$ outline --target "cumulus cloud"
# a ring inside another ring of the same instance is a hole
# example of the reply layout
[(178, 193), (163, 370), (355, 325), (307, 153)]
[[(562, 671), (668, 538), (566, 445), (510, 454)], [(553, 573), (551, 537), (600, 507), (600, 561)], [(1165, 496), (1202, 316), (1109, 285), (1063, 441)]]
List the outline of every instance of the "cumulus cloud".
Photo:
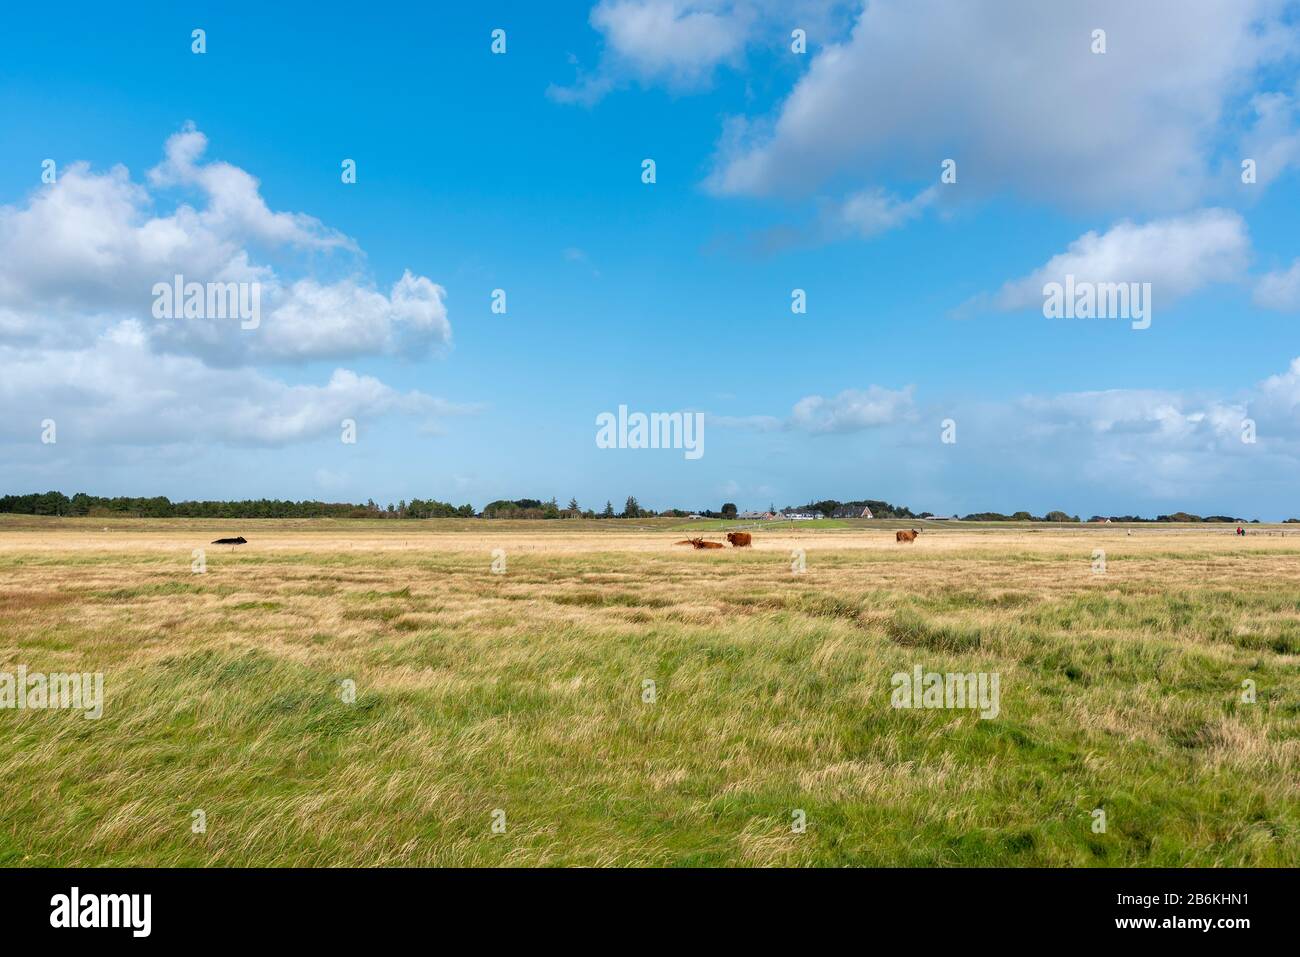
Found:
[[(722, 195), (799, 195), (838, 177), (937, 179), (942, 158), (958, 160), (958, 189), (971, 196), (1008, 191), (1048, 202), (1100, 208), (1185, 208), (1205, 193), (1222, 139), (1232, 133), (1247, 92), (1269, 66), (1297, 50), (1296, 26), (1285, 18), (1285, 0), (1152, 0), (1142, 3), (1108, 0), (1083, 5), (1021, 0), (875, 0), (865, 6), (848, 40), (822, 48), (774, 115), (733, 120), (723, 136), (709, 186)], [(1107, 53), (1091, 52), (1092, 31), (1101, 26), (1107, 31)], [(1275, 114), (1276, 126), (1264, 131), (1276, 140), (1295, 125)]]
[(196, 211), (184, 205), (167, 217), (149, 214), (151, 198), (145, 188), (132, 182), (125, 167), (118, 166), (103, 174), (93, 173), (85, 163), (73, 163), (61, 170), (57, 183), (42, 187), (23, 207), (0, 206), (0, 307), (12, 317), (7, 325), (8, 335), (84, 341), (86, 322), (106, 313), (148, 315), (153, 283), (183, 270), (210, 280), (251, 281), (266, 278), (270, 270), (253, 267), (245, 254), (231, 239), (219, 237), (200, 224)]
[(1025, 421), (1020, 434), (1030, 438), (1043, 438), (1066, 435), (1134, 439), (1145, 444), (1154, 443), (1181, 446), (1198, 443), (1208, 446), (1230, 439), (1239, 440), (1242, 420), (1246, 417), (1246, 405), (1212, 398), (1206, 399), (1174, 392), (1154, 390), (1117, 389), (1101, 391), (1066, 393), (1053, 396), (1030, 396), (1017, 400), (1012, 407)]
[(591, 13), (591, 24), (603, 34), (614, 51), (642, 75), (663, 77), (669, 81), (690, 84), (698, 82), (718, 63), (734, 55), (743, 47), (751, 14), (743, 5), (726, 10), (709, 9), (716, 5), (685, 0), (602, 0)]
[(1064, 283), (1067, 276), (1074, 276), (1076, 282), (1109, 283), (1152, 283), (1153, 298), (1163, 305), (1211, 283), (1235, 281), (1244, 275), (1250, 246), (1246, 224), (1239, 214), (1229, 210), (1210, 209), (1183, 216), (1140, 224), (1123, 221), (1104, 233), (1090, 231), (1071, 243), (1065, 252), (1056, 255), (1028, 276), (1006, 283), (993, 300), (996, 306), (1005, 310), (1042, 305), (1045, 283)]
[(1300, 373), (1300, 357), (1292, 360), (1286, 372), (1269, 377), (1260, 384), (1254, 406), (1259, 416), (1280, 433), (1285, 431), (1295, 437), (1300, 437)]
[(591, 105), (626, 83), (660, 84), (678, 94), (708, 88), (719, 67), (741, 65), (748, 47), (761, 43), (784, 48), (790, 41), (790, 30), (796, 26), (805, 30), (810, 46), (833, 34), (855, 4), (840, 0), (619, 0), (599, 0), (588, 17), (592, 27), (601, 35), (603, 48), (599, 62), (592, 71), (579, 68), (576, 80), (570, 85), (553, 84), (546, 92), (557, 102)]
[[(1110, 503), (1111, 510), (1134, 510), (1136, 502), (1165, 503), (1154, 507), (1183, 508), (1196, 501), (1216, 503), (1209, 508), (1251, 508), (1265, 490), (1277, 490), (1273, 507), (1290, 508), (1287, 490), (1300, 463), (1300, 357), (1282, 372), (1235, 391), (1128, 388), (1021, 395), (987, 401), (946, 395), (942, 403), (929, 403), (911, 388), (848, 390), (830, 398), (814, 395), (799, 401), (788, 416), (710, 417), (710, 425), (748, 429), (782, 436), (809, 435), (821, 442), (869, 430), (880, 447), (906, 448), (906, 454), (881, 460), (882, 471), (893, 470), (898, 480), (935, 482), (935, 475), (947, 474), (946, 495), (966, 496), (960, 489), (987, 484), (995, 491), (991, 501), (968, 502), (970, 507), (1024, 506), (1018, 490), (1055, 489), (1060, 495)], [(945, 419), (955, 419), (957, 443), (941, 443)], [(1248, 490), (1254, 499), (1237, 498)], [(1011, 498), (998, 498), (1011, 488)]]
[[(271, 210), (252, 175), (227, 163), (205, 160), (207, 138), (189, 124), (166, 141), (163, 161), (139, 184), (122, 165), (98, 174), (85, 163), (72, 163), (22, 204), (0, 207), (0, 405), (7, 410), (0, 434), (31, 442), (31, 424), (52, 417), (62, 436), (76, 436), (79, 444), (157, 445), (206, 442), (276, 446), (337, 433), (342, 419), (398, 414), (430, 429), (439, 417), (471, 411), (416, 391), (399, 393), (375, 378), (337, 367), (319, 384), (290, 384), (248, 367), (252, 365), (384, 355), (417, 355), (451, 340), (443, 287), (408, 270), (384, 292), (363, 274), (355, 242), (306, 214)], [(258, 321), (158, 317), (154, 310), (156, 287), (172, 285), (176, 275), (191, 283), (255, 283), (262, 312)], [(345, 276), (292, 275), (295, 253), (347, 257)], [(172, 191), (182, 195), (167, 211), (158, 211)]]
[(188, 122), (181, 131), (169, 137), (164, 145), (164, 161), (149, 171), (148, 180), (156, 187), (189, 186), (198, 188), (208, 200), (205, 208), (195, 214), (196, 220), (212, 233), (260, 239), (269, 243), (321, 249), (338, 248), (355, 249), (354, 242), (335, 230), (327, 229), (319, 220), (302, 213), (272, 212), (261, 197), (259, 181), (246, 171), (225, 162), (201, 162), (208, 145), (207, 137)]
[(901, 390), (891, 390), (874, 385), (865, 390), (845, 390), (830, 398), (815, 395), (803, 398), (796, 403), (788, 420), (791, 426), (813, 433), (853, 432), (896, 422), (912, 414), (914, 388), (909, 386)]
[(1123, 511), (1137, 498), (1185, 508), (1192, 501), (1217, 502), (1212, 508), (1255, 509), (1265, 489), (1288, 489), (1300, 460), (1300, 361), (1295, 359), (1284, 372), (1232, 391), (1197, 389), (1173, 390), (1130, 388), (1028, 395), (1004, 401), (958, 404), (953, 413), (958, 421), (960, 450), (988, 461), (997, 475), (1030, 476), (1036, 484), (1068, 489)]
[(1274, 432), (1261, 445), (1243, 443), (1243, 428), (1254, 392), (1235, 397), (1145, 389), (1114, 389), (1110, 390), (1026, 396), (1006, 403), (982, 407), (979, 413), (960, 417), (963, 443), (977, 443), (1002, 469), (1034, 476), (1058, 486), (1079, 485), (1093, 489), (1092, 495), (1121, 503), (1140, 496), (1182, 505), (1240, 482), (1259, 481), (1266, 460), (1285, 470), (1294, 459), (1294, 440)]
[(255, 335), (234, 322), (193, 321), (181, 318), (157, 322), (150, 327), (151, 341), (162, 351), (193, 353), (216, 365), (343, 358), (360, 355), (395, 354), (420, 355), (431, 345), (448, 342), (451, 332), (441, 286), (407, 271), (387, 295), (350, 279), (327, 284), (302, 278), (285, 287), (273, 281), (263, 285), (264, 316)]
[(760, 415), (743, 417), (716, 416), (711, 420), (720, 426), (756, 429), (761, 431), (792, 430), (813, 434), (850, 433), (899, 423), (910, 419), (914, 414), (913, 385), (894, 391), (875, 384), (864, 390), (847, 389), (831, 397), (816, 395), (807, 396), (795, 403), (789, 415), (783, 418)]
[(341, 421), (398, 413), (414, 417), (421, 427), (430, 427), (442, 416), (472, 411), (472, 407), (456, 406), (416, 391), (399, 393), (377, 379), (336, 368), (323, 385), (286, 384), (253, 369), (214, 369), (192, 357), (152, 353), (139, 321), (126, 320), (83, 349), (58, 351), (0, 346), (0, 400), (11, 413), (0, 420), (0, 432), (15, 440), (32, 440), (34, 424), (48, 417), (56, 421), (61, 439), (83, 444), (163, 445), (177, 442), (276, 446), (339, 433)]
[[(271, 211), (260, 195), (256, 178), (224, 162), (202, 163), (207, 141), (203, 134), (189, 126), (167, 140), (164, 161), (147, 176), (155, 191), (132, 181), (125, 166), (97, 174), (85, 163), (71, 164), (23, 205), (0, 207), (0, 335), (6, 340), (57, 347), (74, 346), (125, 318), (151, 319), (143, 327), (156, 350), (194, 354), (220, 365), (419, 352), (451, 340), (442, 286), (407, 271), (386, 296), (368, 279), (353, 273), (326, 283), (314, 278), (294, 279), (255, 259), (254, 251), (301, 250), (357, 252), (355, 242), (304, 214)], [(170, 283), (179, 274), (188, 282), (258, 283), (264, 316), (257, 329), (241, 329), (237, 322), (151, 320), (155, 284)], [(153, 212), (164, 187), (196, 187), (207, 202), (197, 208), (182, 202), (166, 215)]]
[(605, 58), (595, 73), (582, 76), (571, 86), (552, 85), (547, 93), (558, 102), (592, 104), (614, 88), (619, 77), (626, 75), (648, 82), (662, 82), (674, 89), (690, 89), (706, 83), (719, 63), (735, 59), (744, 48), (754, 16), (750, 5), (713, 2), (709, 0), (601, 0), (590, 13), (591, 26), (601, 33), (605, 43)]

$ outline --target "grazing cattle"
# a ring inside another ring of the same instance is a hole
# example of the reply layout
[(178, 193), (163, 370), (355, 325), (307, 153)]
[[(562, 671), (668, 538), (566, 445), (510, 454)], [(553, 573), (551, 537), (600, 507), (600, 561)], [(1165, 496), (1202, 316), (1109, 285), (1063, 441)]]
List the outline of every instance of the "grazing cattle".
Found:
[(235, 545), (245, 544), (247, 543), (246, 539), (241, 536), (237, 537), (231, 538), (224, 538), (213, 541), (212, 544)]
[(896, 542), (901, 543), (911, 543), (915, 541), (921, 530), (913, 529), (911, 530), (900, 530), (896, 532)]
[(750, 547), (752, 544), (752, 535), (747, 532), (728, 532), (726, 537), (733, 547)]

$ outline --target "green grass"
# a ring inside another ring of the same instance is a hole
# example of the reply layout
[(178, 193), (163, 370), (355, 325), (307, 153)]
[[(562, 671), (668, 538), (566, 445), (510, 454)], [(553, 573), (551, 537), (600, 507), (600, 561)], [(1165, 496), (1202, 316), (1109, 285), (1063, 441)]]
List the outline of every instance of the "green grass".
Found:
[[(191, 576), (184, 541), (171, 559), (127, 550), (98, 565), (77, 552), (39, 551), (0, 563), (0, 669), (105, 671), (106, 706), (99, 722), (63, 711), (0, 711), (0, 865), (596, 865), (1293, 866), (1300, 863), (1300, 672), (1300, 589), (1288, 552), (1234, 555), (1202, 542), (1188, 552), (1215, 554), (1217, 571), (1189, 574), (1190, 560), (1160, 548), (1112, 558), (1105, 582), (1088, 576), (1088, 550), (1031, 553), (982, 541), (958, 552), (852, 550), (810, 555), (808, 574), (792, 576), (785, 550), (698, 554), (663, 537), (659, 551), (518, 551), (504, 576), (490, 574), (486, 550), (210, 552), (208, 574)], [(1001, 714), (890, 708), (891, 675), (921, 665), (928, 671), (998, 672)], [(791, 833), (793, 810), (806, 811), (807, 833)], [(491, 813), (506, 811), (507, 833), (492, 834)], [(191, 833), (192, 811), (206, 812), (207, 833)], [(1107, 832), (1092, 833), (1095, 808), (1106, 810)], [(1241, 702), (1242, 680), (1255, 682), (1257, 702)], [(645, 680), (655, 682), (655, 702), (642, 700)]]

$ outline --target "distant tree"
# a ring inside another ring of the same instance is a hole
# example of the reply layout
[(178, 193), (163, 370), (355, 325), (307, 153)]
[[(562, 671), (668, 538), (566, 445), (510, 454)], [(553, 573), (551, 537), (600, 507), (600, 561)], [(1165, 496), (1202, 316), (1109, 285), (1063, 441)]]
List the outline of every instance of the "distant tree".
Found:
[(569, 511), (574, 512), (579, 512), (579, 504), (575, 497), (570, 500), (567, 507)]
[(607, 502), (601, 515), (602, 518), (612, 518), (616, 516), (611, 502), (607, 500)]
[(629, 496), (626, 501), (624, 511), (621, 517), (630, 518), (636, 518), (640, 516), (641, 512), (639, 505), (634, 496)]
[(722, 506), (721, 511), (723, 518), (735, 518), (738, 512), (737, 507), (734, 503), (724, 503)]

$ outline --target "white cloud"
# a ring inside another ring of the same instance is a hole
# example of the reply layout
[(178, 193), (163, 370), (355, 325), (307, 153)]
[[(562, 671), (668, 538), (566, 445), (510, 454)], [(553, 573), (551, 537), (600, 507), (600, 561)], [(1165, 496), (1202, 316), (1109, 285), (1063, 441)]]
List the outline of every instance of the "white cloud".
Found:
[(15, 440), (35, 441), (35, 424), (48, 417), (57, 423), (60, 443), (160, 445), (199, 442), (277, 446), (339, 433), (343, 418), (362, 420), (392, 413), (410, 416), (424, 429), (443, 416), (471, 411), (470, 407), (458, 407), (416, 391), (399, 393), (372, 377), (337, 368), (323, 385), (290, 385), (250, 369), (214, 369), (192, 357), (152, 353), (140, 323), (130, 319), (109, 330), (95, 342), (78, 350), (46, 350), (0, 346), (0, 403), (9, 412), (0, 422), (0, 432)]
[[(1267, 185), (1289, 170), (1300, 164), (1300, 113), (1295, 96), (1279, 92), (1259, 93), (1250, 100), (1256, 119), (1243, 139), (1240, 156), (1255, 160), (1256, 185)], [(1239, 175), (1239, 164), (1232, 172)]]
[[(124, 319), (139, 318), (155, 350), (194, 354), (219, 365), (418, 352), (451, 340), (442, 286), (407, 271), (386, 296), (365, 278), (348, 274), (332, 281), (282, 276), (272, 265), (254, 262), (253, 247), (270, 254), (300, 250), (356, 252), (355, 242), (302, 213), (271, 212), (260, 195), (256, 178), (224, 162), (201, 163), (207, 139), (189, 126), (166, 141), (166, 158), (147, 177), (154, 187), (197, 187), (207, 202), (197, 209), (182, 202), (163, 216), (152, 211), (161, 196), (132, 181), (124, 166), (96, 174), (84, 163), (69, 164), (54, 183), (40, 188), (24, 205), (0, 207), (0, 340), (52, 347), (75, 347)], [(238, 322), (152, 319), (153, 285), (172, 282), (176, 274), (194, 282), (259, 282), (263, 317), (258, 329), (241, 329)]]
[(1046, 397), (1030, 396), (1018, 400), (1012, 408), (1024, 418), (1021, 435), (1036, 439), (1065, 435), (1132, 439), (1145, 445), (1158, 444), (1182, 447), (1194, 444), (1212, 445), (1229, 439), (1239, 441), (1242, 421), (1246, 416), (1245, 404), (1198, 398), (1174, 392), (1154, 390), (1115, 389), (1105, 391), (1066, 393)]
[(1265, 430), (1300, 438), (1300, 358), (1292, 359), (1287, 372), (1269, 377), (1260, 384), (1253, 407), (1259, 419), (1269, 428)]
[[(678, 94), (706, 89), (721, 66), (741, 66), (748, 47), (765, 45), (789, 55), (790, 31), (797, 26), (805, 31), (810, 50), (840, 32), (856, 4), (850, 0), (601, 0), (593, 7), (588, 20), (601, 35), (603, 48), (599, 62), (593, 70), (579, 69), (572, 85), (553, 84), (546, 93), (557, 102), (591, 105), (628, 82), (662, 85)], [(570, 55), (570, 61), (577, 67), (577, 58)]]
[[(1219, 511), (1293, 510), (1291, 491), (1300, 461), (1300, 360), (1296, 358), (1284, 372), (1234, 392), (1129, 388), (1025, 395), (995, 400), (978, 400), (949, 395), (934, 406), (914, 397), (913, 389), (848, 391), (829, 399), (814, 395), (800, 401), (791, 416), (714, 417), (709, 424), (788, 435), (795, 432), (824, 436), (874, 430), (879, 448), (897, 447), (903, 454), (871, 455), (878, 481), (932, 487), (967, 511), (986, 508), (1012, 510), (1026, 507), (1049, 491), (1052, 507), (1090, 501), (1113, 512), (1185, 509)], [(860, 451), (850, 444), (820, 464), (817, 474), (835, 474)], [(942, 443), (943, 419), (956, 420), (956, 444)], [(1243, 441), (1249, 418), (1255, 442)], [(937, 504), (906, 497), (914, 507)], [(795, 453), (803, 474), (805, 454)], [(789, 443), (773, 442), (773, 453)]]
[(1253, 295), (1254, 302), (1261, 307), (1283, 311), (1300, 311), (1300, 259), (1296, 259), (1288, 269), (1269, 273), (1263, 276), (1256, 285)]
[[(1242, 443), (1242, 424), (1248, 413), (1247, 397), (1232, 398), (1162, 390), (1115, 389), (1026, 397), (959, 418), (964, 430), (960, 439), (969, 446), (975, 442), (1000, 471), (1032, 477), (1055, 488), (1077, 487), (1091, 489), (1090, 496), (1118, 503), (1155, 498), (1179, 507), (1261, 479), (1266, 461), (1291, 461), (1295, 450), (1274, 433), (1263, 446)], [(1237, 499), (1221, 506), (1245, 508), (1251, 503)], [(1119, 511), (1133, 506), (1120, 503)]]
[(872, 384), (867, 390), (847, 389), (830, 398), (814, 395), (803, 398), (796, 403), (788, 421), (792, 427), (813, 433), (852, 432), (895, 423), (910, 416), (913, 411), (913, 386), (908, 386), (901, 390), (890, 390)]
[(300, 279), (285, 287), (274, 282), (263, 285), (264, 316), (258, 330), (243, 330), (238, 322), (217, 322), (180, 319), (153, 322), (148, 328), (156, 349), (199, 355), (211, 364), (232, 365), (253, 362), (330, 359), (379, 354), (421, 354), (431, 345), (448, 342), (452, 333), (443, 300), (445, 290), (424, 277), (413, 276), (408, 269), (387, 295), (349, 279), (325, 285), (313, 279)]
[[(710, 186), (720, 194), (803, 194), (845, 173), (863, 179), (937, 180), (942, 158), (958, 160), (958, 184), (949, 188), (980, 197), (1007, 190), (1051, 203), (1106, 208), (1185, 208), (1204, 194), (1218, 161), (1215, 151), (1232, 129), (1240, 99), (1265, 68), (1296, 49), (1295, 25), (1283, 21), (1284, 0), (1146, 0), (1102, 0), (1084, 5), (1023, 0), (874, 0), (865, 7), (848, 41), (824, 47), (773, 116), (732, 122), (725, 133)], [(1090, 52), (1092, 30), (1100, 26), (1107, 30), (1107, 53)]]
[[(5, 409), (0, 435), (32, 442), (32, 424), (51, 417), (58, 425), (60, 440), (79, 446), (148, 445), (161, 448), (198, 443), (278, 446), (338, 433), (342, 419), (402, 415), (429, 431), (440, 417), (471, 411), (417, 391), (401, 393), (370, 376), (337, 367), (319, 384), (291, 384), (246, 367), (251, 364), (331, 359), (378, 354), (418, 355), (451, 339), (443, 287), (408, 270), (384, 294), (359, 272), (356, 243), (309, 215), (272, 211), (261, 196), (257, 179), (228, 163), (202, 161), (207, 139), (190, 125), (167, 141), (164, 160), (141, 185), (121, 165), (99, 174), (84, 163), (70, 163), (22, 204), (0, 207), (0, 407)], [(244, 282), (260, 284), (262, 313), (256, 328), (242, 328), (239, 320), (153, 318), (154, 286), (180, 274), (189, 282)], [(196, 190), (203, 200), (197, 208), (180, 201), (168, 212), (156, 212), (166, 190)], [(321, 253), (348, 256), (349, 274), (329, 279), (319, 278)], [(311, 274), (293, 277), (294, 254), (313, 253)], [(258, 256), (277, 256), (276, 265), (254, 260)]]
[(1006, 283), (994, 299), (1000, 309), (1013, 309), (1042, 305), (1044, 284), (1051, 282), (1064, 283), (1066, 275), (1074, 275), (1076, 282), (1110, 283), (1151, 282), (1154, 302), (1164, 305), (1209, 283), (1237, 281), (1245, 271), (1250, 245), (1245, 221), (1231, 210), (1213, 209), (1139, 225), (1125, 220), (1101, 235), (1091, 230), (1028, 276)]
[(744, 46), (750, 15), (744, 6), (735, 6), (727, 10), (710, 9), (718, 5), (687, 0), (602, 0), (591, 13), (591, 24), (604, 35), (609, 46), (642, 76), (663, 78), (670, 82), (690, 85), (699, 82), (719, 63), (734, 55)]
[[(1136, 500), (1164, 502), (1169, 508), (1184, 507), (1195, 501), (1208, 502), (1210, 508), (1255, 512), (1265, 495), (1289, 487), (1300, 459), (1300, 359), (1295, 359), (1285, 372), (1229, 394), (1200, 390), (1117, 389), (1024, 396), (1010, 401), (958, 405), (959, 449), (987, 463), (993, 475), (1028, 477), (1031, 483), (1113, 503), (1110, 510), (1130, 510)], [(1254, 442), (1243, 441), (1248, 418), (1253, 424)]]
[(937, 200), (939, 192), (938, 186), (931, 186), (910, 199), (900, 199), (879, 188), (864, 190), (850, 196), (843, 202), (838, 211), (841, 224), (850, 231), (863, 238), (868, 238), (898, 227), (917, 217)]
[(215, 280), (250, 281), (267, 277), (268, 270), (253, 268), (237, 244), (206, 229), (190, 207), (180, 207), (171, 216), (153, 216), (147, 211), (152, 199), (144, 188), (131, 182), (127, 170), (119, 165), (103, 175), (92, 173), (86, 163), (73, 163), (61, 170), (57, 183), (42, 187), (23, 207), (0, 206), (0, 306), (14, 318), (6, 325), (11, 336), (84, 341), (87, 321), (107, 313), (148, 315), (152, 284), (180, 270)]
[(207, 206), (195, 215), (199, 223), (217, 235), (253, 238), (277, 245), (284, 244), (317, 249), (343, 248), (355, 250), (355, 244), (342, 234), (324, 227), (317, 219), (301, 213), (272, 212), (261, 197), (259, 181), (244, 170), (224, 162), (201, 163), (208, 144), (207, 137), (188, 122), (181, 131), (169, 137), (164, 146), (165, 161), (149, 171), (148, 178), (154, 187), (191, 186), (199, 188), (207, 199)]
[(661, 82), (676, 90), (692, 89), (707, 83), (718, 64), (735, 60), (744, 48), (754, 16), (752, 4), (716, 2), (709, 0), (601, 0), (590, 13), (590, 24), (604, 36), (605, 58), (595, 73), (583, 76), (572, 87), (553, 85), (547, 93), (559, 102), (590, 104), (606, 95), (625, 74), (647, 83)]
[(800, 399), (785, 418), (760, 415), (743, 417), (715, 416), (710, 420), (719, 426), (755, 429), (761, 431), (794, 430), (812, 434), (849, 433), (908, 421), (914, 414), (913, 385), (894, 391), (875, 384), (864, 390), (846, 389), (832, 397), (813, 395)]

